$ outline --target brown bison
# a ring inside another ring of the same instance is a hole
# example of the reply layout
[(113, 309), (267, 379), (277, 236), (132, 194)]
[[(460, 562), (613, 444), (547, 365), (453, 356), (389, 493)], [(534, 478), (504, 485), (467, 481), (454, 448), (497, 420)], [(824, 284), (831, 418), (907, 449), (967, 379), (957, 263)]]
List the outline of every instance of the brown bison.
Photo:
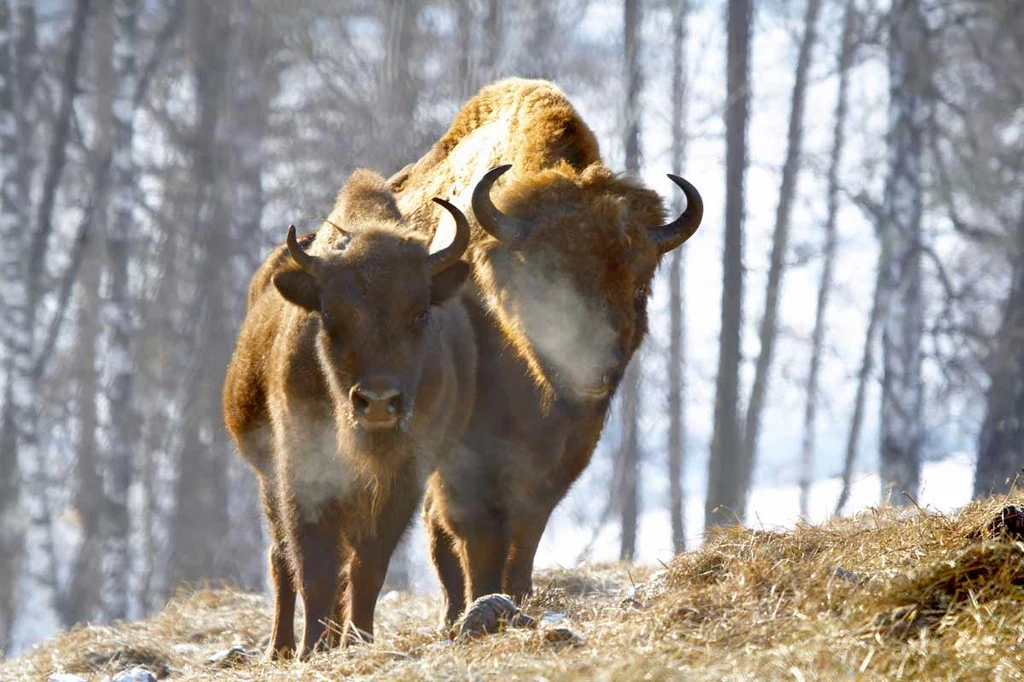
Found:
[[(275, 593), (275, 614), (269, 656), (294, 650), (293, 621), (297, 589), (305, 604), (304, 657), (317, 647), (372, 636), (374, 607), (393, 549), (414, 513), (428, 476), (447, 457), (464, 431), (474, 399), (475, 351), (469, 319), (456, 294), (470, 271), (460, 259), (470, 239), (466, 216), (448, 202), (434, 199), (453, 218), (454, 236), (448, 246), (429, 254), (426, 240), (410, 233), (383, 178), (368, 171), (355, 171), (339, 195), (331, 219), (318, 232), (296, 240), (294, 226), (289, 229), (287, 243), (273, 252), (254, 276), (250, 286), (248, 309), (225, 381), (223, 403), (226, 422), (241, 452), (258, 476), (271, 533), (270, 567)], [(344, 633), (328, 632), (329, 620), (343, 625)]]
[(685, 242), (699, 227), (703, 210), (699, 194), (686, 180), (670, 176), (688, 197), (685, 214), (665, 224), (661, 199), (632, 180), (617, 176), (602, 165), (595, 137), (559, 89), (544, 81), (511, 79), (488, 86), (468, 102), (430, 152), (389, 180), (400, 204), (418, 231), (425, 233), (437, 222), (437, 212), (422, 202), (439, 192), (472, 201), (474, 222), (469, 254), (475, 282), (462, 296), (473, 323), (478, 352), (477, 401), (462, 445), (473, 455), (449, 463), (428, 489), (424, 512), (434, 560), (447, 597), (446, 620), (451, 623), (471, 599), (502, 590), (520, 599), (531, 592), (534, 555), (550, 514), (591, 459), (615, 390), (629, 361), (645, 336), (650, 285), (661, 255)]

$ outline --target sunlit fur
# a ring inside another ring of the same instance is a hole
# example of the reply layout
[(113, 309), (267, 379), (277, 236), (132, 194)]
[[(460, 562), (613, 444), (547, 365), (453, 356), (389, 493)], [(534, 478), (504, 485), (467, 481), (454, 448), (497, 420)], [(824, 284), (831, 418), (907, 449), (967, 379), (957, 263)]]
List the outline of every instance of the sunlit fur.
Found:
[[(468, 269), (462, 262), (432, 276), (428, 270), (427, 239), (408, 230), (382, 177), (367, 171), (356, 171), (339, 195), (331, 223), (298, 240), (300, 248), (322, 264), (316, 278), (301, 269), (283, 245), (273, 251), (251, 280), (247, 312), (225, 382), (223, 402), (226, 425), (259, 478), (271, 534), (271, 572), (278, 598), (271, 655), (295, 647), (291, 623), (296, 588), (303, 594), (307, 615), (303, 654), (326, 642), (322, 620), (331, 619), (371, 633), (373, 608), (392, 550), (415, 510), (428, 476), (449, 454), (466, 425), (474, 397), (475, 351), (469, 319), (456, 293)], [(354, 384), (370, 375), (391, 377), (408, 397), (404, 417), (390, 430), (368, 430), (354, 418), (350, 392)], [(352, 585), (344, 599), (339, 591), (339, 575)]]
[(618, 176), (602, 164), (595, 137), (560, 90), (546, 81), (510, 79), (486, 87), (466, 104), (434, 148), (391, 178), (400, 206), (418, 232), (427, 233), (437, 221), (438, 212), (423, 203), (428, 196), (446, 196), (459, 205), (467, 205), (477, 181), (490, 169), (507, 163), (513, 166), (491, 189), (492, 202), (504, 213), (530, 222), (530, 237), (514, 245), (495, 239), (472, 218), (473, 234), (469, 252), (475, 283), (462, 294), (473, 321), (479, 354), (477, 403), (463, 444), (472, 455), (445, 467), (428, 490), (425, 512), (433, 557), (449, 600), (445, 618), (452, 621), (468, 598), (499, 590), (521, 597), (530, 592), (533, 557), (549, 515), (590, 460), (602, 428), (614, 389), (647, 331), (647, 301), (660, 254), (647, 231), (666, 221), (660, 197), (631, 179)]
[[(492, 238), (473, 220), (472, 260), (479, 291), (505, 331), (508, 341), (530, 367), (534, 379), (549, 400), (561, 388), (571, 388), (569, 377), (594, 379), (593, 373), (614, 366), (613, 349), (616, 344), (626, 359), (634, 352), (647, 330), (647, 291), (660, 255), (646, 232), (665, 221), (661, 198), (632, 179), (614, 174), (601, 163), (596, 139), (562, 93), (546, 81), (511, 79), (486, 87), (466, 104), (450, 128), (430, 152), (390, 180), (398, 191), (399, 205), (420, 228), (435, 224), (441, 214), (423, 201), (432, 196), (451, 196), (457, 205), (467, 205), (475, 183), (488, 169), (509, 162), (513, 169), (499, 180), (490, 195), (501, 211), (531, 221), (534, 227), (526, 245), (512, 247)], [(568, 339), (544, 339), (551, 331), (529, 326), (530, 319), (519, 313), (527, 302), (546, 298), (533, 293), (560, 289), (577, 304), (560, 309)], [(559, 352), (540, 357), (539, 347), (554, 346)], [(589, 337), (578, 332), (597, 326), (597, 333)]]

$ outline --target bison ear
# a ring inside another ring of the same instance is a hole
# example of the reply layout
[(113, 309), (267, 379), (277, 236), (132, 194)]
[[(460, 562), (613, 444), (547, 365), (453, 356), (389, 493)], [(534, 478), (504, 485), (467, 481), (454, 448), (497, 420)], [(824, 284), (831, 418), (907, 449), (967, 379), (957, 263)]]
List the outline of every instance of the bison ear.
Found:
[(431, 305), (438, 305), (442, 304), (457, 294), (470, 273), (470, 264), (460, 260), (431, 278)]
[(286, 300), (307, 310), (315, 311), (320, 309), (320, 292), (319, 287), (313, 276), (298, 268), (281, 271), (273, 275), (272, 280), (274, 285), (278, 291)]

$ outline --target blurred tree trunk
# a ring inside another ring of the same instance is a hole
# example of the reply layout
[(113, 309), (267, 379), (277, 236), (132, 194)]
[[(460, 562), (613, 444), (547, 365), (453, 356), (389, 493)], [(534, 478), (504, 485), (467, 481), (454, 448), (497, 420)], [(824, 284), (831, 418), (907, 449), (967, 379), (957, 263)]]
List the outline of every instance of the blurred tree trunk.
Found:
[(134, 117), (137, 82), (136, 68), (138, 0), (114, 0), (114, 99), (112, 123), (110, 218), (106, 242), (108, 261), (108, 297), (105, 310), (108, 327), (106, 387), (110, 412), (109, 460), (110, 522), (106, 549), (108, 562), (105, 613), (108, 620), (124, 619), (128, 616), (129, 580), (132, 569), (129, 494), (133, 478), (133, 463), (138, 441), (137, 418), (133, 397), (134, 375), (131, 350), (133, 331), (128, 270), (134, 226), (135, 187), (136, 179), (133, 158)]
[(35, 101), (36, 86), (41, 69), (37, 35), (36, 0), (14, 0), (15, 42), (14, 52), (15, 108), (19, 145), (18, 182), (18, 203), (24, 216), (29, 215), (32, 193), (32, 184), (36, 163), (33, 141), (39, 126), (36, 118), (38, 111)]
[(888, 55), (890, 81), (888, 170), (883, 209), (885, 221), (882, 232), (884, 273), (882, 283), (883, 380), (881, 418), (881, 491), (883, 500), (904, 506), (917, 496), (920, 473), (923, 387), (921, 374), (923, 322), (923, 305), (921, 295), (922, 183), (923, 129), (927, 120), (926, 99), (929, 87), (926, 21), (920, 4), (914, 0), (894, 0), (890, 13)]
[(816, 443), (816, 420), (820, 369), (824, 343), (826, 313), (832, 288), (837, 237), (836, 223), (839, 205), (839, 176), (845, 144), (845, 133), (850, 63), (853, 57), (854, 37), (853, 27), (855, 18), (853, 0), (847, 0), (844, 14), (837, 68), (839, 80), (834, 118), (832, 151), (828, 173), (826, 200), (827, 206), (827, 215), (824, 227), (823, 261), (817, 295), (804, 417), (800, 475), (800, 512), (805, 518), (809, 511), (809, 502), (811, 486), (814, 480), (814, 458)]
[(67, 586), (57, 599), (57, 610), (64, 627), (91, 620), (98, 614), (101, 603), (103, 575), (103, 526), (102, 522), (104, 494), (101, 473), (102, 467), (97, 446), (99, 381), (97, 368), (101, 277), (102, 263), (98, 240), (89, 239), (79, 280), (80, 295), (73, 365), (74, 369), (76, 420), (76, 435), (74, 469), (74, 504), (80, 523), (80, 541), (71, 562)]
[[(147, 205), (133, 194), (132, 232), (128, 235), (127, 254), (138, 267), (140, 299), (131, 306), (138, 318), (129, 341), (133, 363), (132, 394), (136, 396), (134, 414), (137, 419), (133, 465), (133, 471), (141, 502), (132, 533), (138, 544), (132, 547), (134, 582), (133, 598), (142, 617), (162, 606), (160, 579), (166, 576), (166, 553), (170, 511), (166, 466), (172, 460), (173, 440), (179, 433), (180, 378), (184, 373), (178, 354), (185, 345), (185, 324), (177, 323), (175, 316), (180, 315), (183, 260), (178, 245), (190, 235), (181, 227), (189, 224), (187, 201), (178, 201), (180, 185), (188, 182), (188, 175), (163, 177), (163, 193), (156, 206)], [(136, 81), (133, 99), (134, 106), (144, 108), (150, 105), (147, 95), (152, 86), (161, 84), (153, 78), (162, 62), (180, 55), (170, 48), (184, 25), (187, 14), (185, 0), (172, 0), (159, 30), (153, 36), (154, 44), (145, 63), (138, 59), (135, 65)], [(140, 208), (153, 209), (153, 228), (146, 231), (137, 216)], [(133, 163), (133, 171), (140, 176), (141, 168)]]
[(227, 88), (229, 32), (228, 5), (196, 1), (189, 5), (190, 37), (197, 115), (192, 153), (194, 204), (191, 233), (198, 246), (194, 307), (190, 315), (195, 322), (191, 340), (191, 363), (184, 407), (185, 411), (171, 525), (171, 547), (167, 591), (184, 582), (227, 579), (231, 558), (224, 541), (229, 531), (228, 517), (227, 462), (231, 450), (221, 419), (219, 386), (230, 356), (229, 308), (225, 299), (231, 290), (230, 273), (231, 252), (230, 225), (230, 180), (225, 158), (224, 109)]
[[(263, 256), (262, 219), (265, 202), (263, 182), (264, 152), (263, 147), (271, 97), (276, 91), (275, 55), (271, 51), (269, 27), (266, 17), (253, 0), (237, 2), (235, 23), (246, 28), (246, 39), (237, 43), (232, 68), (231, 144), (234, 205), (231, 216), (235, 242), (242, 252), (233, 259), (236, 274), (230, 279), (236, 305), (231, 317), (235, 329), (244, 317), (248, 277), (260, 266)], [(230, 540), (239, 587), (255, 591), (261, 589), (265, 567), (262, 510), (256, 476), (240, 456), (229, 457), (232, 529)]]
[(751, 0), (729, 0), (727, 8), (727, 104), (725, 113), (726, 135), (726, 188), (725, 233), (721, 330), (713, 429), (705, 510), (705, 527), (741, 523), (745, 512), (746, 491), (741, 487), (744, 463), (739, 418), (739, 367), (741, 360), (740, 336), (742, 324), (744, 186), (747, 163), (747, 138), (749, 99), (750, 38), (752, 19)]
[[(14, 276), (4, 280), (3, 298), (8, 326), (5, 337), (8, 369), (4, 415), (0, 419), (5, 431), (0, 437), (4, 445), (3, 467), (9, 471), (14, 482), (19, 481), (19, 470), (24, 471), (30, 485), (26, 502), (31, 524), (27, 551), (39, 548), (47, 558), (52, 556), (50, 521), (45, 499), (47, 481), (44, 460), (38, 441), (39, 376), (48, 357), (36, 362), (34, 341), (36, 320), (42, 293), (43, 276), (53, 223), (53, 206), (66, 162), (66, 150), (74, 99), (78, 92), (77, 78), (90, 0), (77, 0), (73, 14), (60, 82), (58, 112), (54, 121), (38, 211), (33, 229), (27, 229), (28, 199), (29, 154), (22, 145), (18, 154), (16, 175), (18, 208), (3, 214), (3, 236), (10, 239), (5, 245), (13, 262), (4, 265), (3, 271)], [(35, 67), (34, 36), (34, 8), (23, 3), (18, 6), (22, 32), (32, 29), (31, 40), (19, 34), (19, 45), (25, 45), (26, 53), (18, 58), (19, 98), (14, 100), (16, 108), (25, 105), (31, 94), (31, 86), (21, 91), (22, 79)], [(8, 517), (0, 520), (4, 546), (19, 548), (25, 545), (25, 525), (17, 501), (20, 493), (13, 490), (5, 509), (0, 509)], [(13, 596), (17, 588), (15, 578), (4, 591), (12, 595), (0, 595), (0, 619), (4, 639), (8, 641), (15, 614)], [(0, 571), (7, 572), (18, 560), (11, 558)], [(45, 594), (33, 595), (40, 599), (50, 599)], [(18, 143), (25, 144), (18, 129)], [(5, 174), (3, 189), (9, 190)]]
[(488, 12), (484, 22), (484, 42), (480, 60), (480, 74), (481, 80), (479, 84), (483, 84), (494, 80), (498, 77), (503, 54), (503, 16), (501, 0), (487, 0)]
[(479, 86), (478, 80), (477, 55), (474, 37), (474, 28), (478, 21), (474, 11), (476, 4), (473, 0), (457, 0), (456, 6), (458, 34), (459, 38), (458, 42), (457, 71), (456, 75), (460, 100), (464, 100), (476, 92)]
[(987, 367), (990, 379), (985, 418), (980, 432), (973, 492), (974, 498), (1005, 493), (1018, 484), (1024, 465), (1024, 202), (1022, 204), (1015, 232), (1015, 251), (1013, 255), (1011, 288), (1004, 305), (1003, 318), (995, 341), (996, 345)]
[[(99, 236), (106, 234), (107, 178), (94, 177), (94, 185), (103, 190), (100, 196), (95, 197), (89, 232), (96, 236), (87, 240), (79, 282), (79, 299), (74, 360), (75, 394), (77, 411), (74, 503), (81, 525), (81, 539), (71, 565), (67, 586), (58, 597), (57, 610), (65, 627), (94, 619), (102, 604), (104, 541), (104, 494), (102, 472), (105, 466), (98, 453), (97, 435), (99, 426), (98, 409), (100, 383), (98, 365), (110, 355), (99, 352), (98, 342), (101, 332), (101, 283), (104, 262)], [(106, 158), (111, 152), (111, 127), (114, 108), (114, 39), (113, 12), (110, 0), (102, 0), (98, 4), (94, 33), (95, 83), (94, 140), (91, 152), (93, 176), (110, 173)]]
[(0, 658), (9, 651), (17, 606), (17, 586), (24, 543), (24, 524), (21, 503), (21, 470), (18, 459), (17, 409), (24, 406), (15, 402), (16, 396), (23, 400), (27, 375), (27, 340), (23, 338), (25, 312), (25, 256), (27, 252), (19, 180), (20, 158), (15, 108), (16, 99), (12, 47), (12, 14), (8, 0), (0, 0), (0, 239), (6, 247), (0, 251), (0, 299), (5, 323), (0, 329), (4, 375), (3, 394), (3, 410), (0, 414)]
[(781, 178), (766, 291), (764, 311), (759, 328), (760, 351), (757, 358), (744, 429), (743, 466), (740, 471), (742, 495), (748, 496), (755, 472), (757, 450), (764, 402), (767, 395), (778, 332), (778, 309), (788, 252), (788, 243), (792, 212), (802, 157), (804, 115), (808, 73), (817, 36), (817, 26), (822, 0), (807, 0), (803, 32), (798, 55), (788, 128), (788, 145)]
[(163, 562), (159, 561), (161, 544), (159, 540), (163, 526), (174, 512), (159, 503), (166, 496), (161, 474), (162, 464), (173, 461), (174, 437), (178, 434), (176, 415), (164, 406), (176, 404), (180, 400), (177, 376), (181, 373), (177, 349), (184, 345), (181, 331), (175, 323), (175, 314), (180, 307), (178, 289), (181, 284), (182, 243), (187, 235), (173, 218), (175, 206), (174, 198), (163, 199), (157, 208), (173, 217), (171, 221), (157, 221), (154, 242), (160, 246), (154, 255), (156, 275), (153, 295), (141, 305), (143, 318), (135, 354), (149, 360), (141, 368), (139, 394), (151, 396), (144, 418), (139, 481), (143, 494), (140, 522), (141, 541), (137, 601), (143, 614), (150, 614), (161, 606), (162, 585), (167, 583)]
[[(685, 518), (683, 484), (686, 447), (686, 336), (685, 259), (684, 250), (680, 248), (671, 253), (668, 278), (670, 298), (669, 306), (670, 326), (668, 369), (668, 400), (669, 422), (668, 445), (669, 509), (673, 549), (677, 553), (685, 549)], [(689, 11), (689, 0), (680, 0), (672, 10), (672, 110), (671, 114), (672, 146), (671, 152), (673, 171), (682, 176), (685, 157), (686, 135), (685, 131), (687, 78), (686, 63), (687, 22)], [(682, 213), (682, 199), (677, 196), (674, 214)]]
[(523, 77), (553, 79), (556, 75), (553, 66), (556, 61), (554, 57), (556, 48), (553, 43), (557, 34), (558, 0), (530, 0), (526, 3), (527, 25), (523, 28), (526, 34), (524, 44), (525, 52), (522, 56), (523, 67), (521, 71)]
[(883, 259), (886, 255), (882, 253), (880, 257), (869, 318), (863, 345), (862, 358), (858, 373), (857, 386), (841, 477), (841, 489), (834, 514), (840, 515), (849, 499), (853, 469), (859, 448), (859, 440), (863, 423), (863, 417), (867, 388), (873, 370), (875, 352), (874, 348), (877, 331), (882, 315), (883, 306), (882, 293), (883, 281), (886, 265)]
[[(621, 515), (620, 560), (631, 561), (635, 558), (639, 508), (639, 475), (641, 454), (638, 431), (640, 412), (640, 390), (642, 359), (638, 352), (629, 363), (623, 380), (621, 406), (622, 439), (618, 456), (620, 460), (619, 473), (618, 507)], [(640, 99), (642, 83), (640, 60), (640, 34), (642, 22), (641, 0), (624, 0), (624, 49), (626, 98), (624, 107), (625, 133), (624, 144), (627, 174), (639, 177), (640, 163)]]
[(413, 72), (417, 17), (420, 5), (402, 0), (388, 0), (382, 4), (386, 39), (383, 75), (380, 85), (384, 106), (380, 122), (382, 139), (381, 149), (384, 154), (380, 167), (389, 174), (411, 162), (416, 151), (416, 126), (415, 117), (420, 81)]

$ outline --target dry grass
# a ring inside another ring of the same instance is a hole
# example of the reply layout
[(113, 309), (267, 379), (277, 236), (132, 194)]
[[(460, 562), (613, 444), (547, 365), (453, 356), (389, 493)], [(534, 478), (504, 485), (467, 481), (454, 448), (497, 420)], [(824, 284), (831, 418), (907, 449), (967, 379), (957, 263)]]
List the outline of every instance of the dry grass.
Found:
[(983, 539), (985, 525), (1007, 501), (996, 499), (973, 504), (954, 516), (882, 509), (819, 527), (801, 527), (790, 534), (732, 529), (709, 540), (699, 551), (682, 554), (663, 572), (608, 566), (540, 573), (537, 594), (525, 610), (535, 616), (557, 611), (584, 640), (574, 645), (556, 642), (545, 629), (512, 631), (460, 644), (448, 644), (435, 630), (436, 601), (412, 598), (385, 599), (379, 606), (378, 643), (317, 656), (310, 663), (247, 663), (231, 669), (216, 669), (206, 662), (208, 655), (233, 645), (255, 647), (269, 630), (269, 612), (264, 598), (225, 591), (202, 591), (174, 599), (160, 615), (146, 622), (74, 630), (20, 658), (0, 664), (0, 680), (43, 680), (54, 670), (84, 673), (96, 680), (135, 661), (170, 667), (172, 679), (259, 681), (361, 679), (390, 680), (638, 680), (898, 680), (1024, 680), (1024, 544)]

